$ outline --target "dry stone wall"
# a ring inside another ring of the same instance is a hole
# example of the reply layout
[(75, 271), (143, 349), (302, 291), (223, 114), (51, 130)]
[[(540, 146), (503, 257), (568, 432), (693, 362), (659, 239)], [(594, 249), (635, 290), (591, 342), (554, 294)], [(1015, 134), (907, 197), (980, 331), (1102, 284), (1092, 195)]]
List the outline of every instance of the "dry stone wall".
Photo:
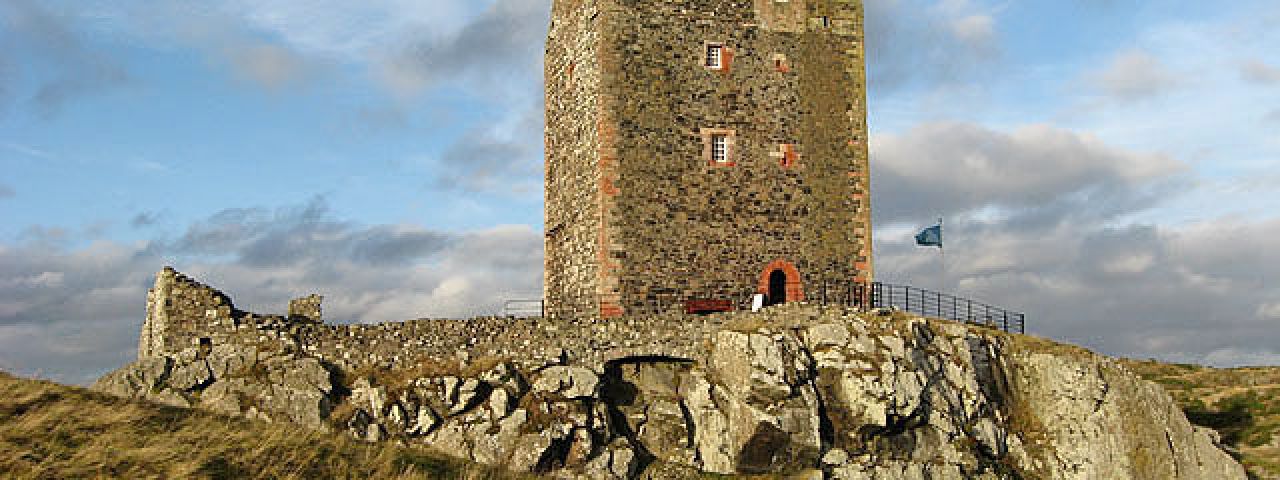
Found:
[(323, 300), (323, 296), (312, 294), (305, 297), (295, 299), (290, 302), (288, 312), (288, 318), (295, 320), (307, 320), (318, 323), (322, 321), (322, 311), (321, 304)]
[(237, 309), (228, 295), (165, 266), (148, 295), (147, 313), (140, 336), (139, 359), (171, 354), (199, 346), (202, 339), (214, 347), (226, 345), (303, 353), (348, 370), (408, 368), (435, 359), (525, 358), (532, 362), (563, 358), (571, 364), (596, 364), (615, 358), (630, 356), (664, 356), (692, 359), (704, 356), (707, 336), (725, 326), (727, 315), (692, 316), (678, 311), (628, 317), (622, 320), (485, 317), (466, 319), (425, 319), (377, 324), (325, 324), (318, 321), (321, 296), (313, 295), (291, 302), (292, 315), (258, 314)]

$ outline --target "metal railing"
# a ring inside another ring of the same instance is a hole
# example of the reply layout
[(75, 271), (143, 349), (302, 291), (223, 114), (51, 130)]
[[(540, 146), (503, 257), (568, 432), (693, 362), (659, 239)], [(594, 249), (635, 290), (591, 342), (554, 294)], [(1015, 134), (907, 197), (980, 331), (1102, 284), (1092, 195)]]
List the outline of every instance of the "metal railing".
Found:
[(940, 292), (903, 285), (898, 285), (876, 282), (870, 285), (870, 307), (875, 308), (897, 308), (901, 310), (926, 316), (984, 325), (1010, 332), (1025, 333), (1025, 314)]
[[(924, 316), (983, 325), (1009, 332), (1025, 333), (1026, 314), (969, 299), (935, 291), (908, 286), (875, 282), (870, 284), (861, 283), (821, 284), (806, 292), (806, 302), (822, 305), (839, 305), (867, 310), (874, 308), (893, 308)], [(633, 313), (652, 313), (675, 312), (688, 315), (687, 302), (704, 302), (712, 299), (715, 295), (697, 296), (682, 299), (670, 294), (670, 298), (659, 297), (636, 305), (628, 305), (627, 311)], [(509, 300), (504, 303), (502, 315), (515, 317), (546, 316), (545, 305), (542, 300)], [(740, 298), (728, 300), (736, 309), (750, 310), (754, 291)], [(615, 299), (619, 298), (617, 294), (600, 296)]]
[(545, 313), (543, 300), (537, 299), (533, 300), (509, 300), (505, 301), (502, 309), (502, 316), (513, 317), (532, 317), (536, 316), (541, 317), (545, 316)]

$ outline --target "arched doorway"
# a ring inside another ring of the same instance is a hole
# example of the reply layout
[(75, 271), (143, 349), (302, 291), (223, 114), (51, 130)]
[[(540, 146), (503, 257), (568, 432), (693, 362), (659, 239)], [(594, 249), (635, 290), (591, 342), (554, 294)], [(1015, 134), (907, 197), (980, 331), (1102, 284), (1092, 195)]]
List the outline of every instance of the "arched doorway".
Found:
[(781, 269), (775, 269), (769, 275), (769, 286), (765, 304), (767, 306), (783, 303), (786, 301), (786, 289), (787, 277), (785, 272)]
[(801, 301), (804, 299), (801, 276), (795, 265), (784, 259), (778, 259), (769, 263), (760, 274), (757, 292), (766, 296), (765, 305), (775, 305), (780, 303)]

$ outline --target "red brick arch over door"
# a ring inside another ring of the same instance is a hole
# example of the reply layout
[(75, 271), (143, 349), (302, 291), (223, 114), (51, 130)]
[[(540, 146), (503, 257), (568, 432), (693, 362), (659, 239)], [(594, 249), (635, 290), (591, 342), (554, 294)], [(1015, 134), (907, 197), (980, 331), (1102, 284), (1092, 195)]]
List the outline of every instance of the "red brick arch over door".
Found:
[(770, 288), (770, 278), (774, 271), (780, 271), (786, 276), (785, 289), (785, 301), (789, 302), (804, 301), (804, 296), (802, 282), (800, 274), (793, 263), (781, 258), (778, 258), (767, 265), (760, 276), (758, 286), (758, 293), (768, 295)]

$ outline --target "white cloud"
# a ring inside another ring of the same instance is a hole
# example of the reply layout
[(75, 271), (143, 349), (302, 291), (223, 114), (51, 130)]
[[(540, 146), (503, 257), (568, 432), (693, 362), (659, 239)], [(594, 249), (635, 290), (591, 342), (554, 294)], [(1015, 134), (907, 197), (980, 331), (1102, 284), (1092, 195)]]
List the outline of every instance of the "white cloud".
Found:
[(869, 83), (874, 92), (883, 93), (914, 84), (936, 87), (954, 86), (963, 78), (990, 70), (993, 62), (1002, 53), (996, 34), (997, 21), (992, 12), (964, 0), (879, 0), (866, 3), (865, 20)]
[(1003, 224), (950, 223), (945, 268), (936, 253), (911, 246), (910, 239), (877, 237), (877, 269), (882, 281), (912, 283), (924, 288), (938, 289), (1028, 313), (1028, 331), (1057, 340), (1081, 344), (1106, 354), (1145, 358), (1158, 358), (1228, 366), (1261, 361), (1226, 357), (1222, 351), (1267, 351), (1280, 342), (1280, 333), (1273, 327), (1280, 314), (1274, 299), (1280, 296), (1280, 285), (1265, 280), (1272, 275), (1270, 266), (1280, 264), (1280, 252), (1259, 251), (1256, 239), (1280, 235), (1280, 218), (1263, 222), (1238, 225), (1228, 220), (1215, 220), (1184, 228), (1160, 228), (1139, 225), (1111, 228), (1094, 223), (1066, 225), (1046, 230), (1022, 232)]
[(468, 23), (475, 9), (485, 3), (456, 0), (368, 0), (357, 2), (337, 0), (296, 0), (267, 2), (243, 0), (231, 0), (222, 5), (224, 10), (245, 20), (256, 29), (277, 36), (290, 46), (304, 53), (361, 61), (366, 60), (378, 50), (402, 44), (410, 39), (441, 38), (456, 31)]
[(1147, 52), (1139, 50), (1129, 50), (1117, 54), (1106, 67), (1100, 71), (1091, 73), (1087, 77), (1091, 84), (1112, 98), (1125, 101), (1141, 100), (1157, 96), (1178, 85), (1178, 78), (1161, 59)]
[(881, 134), (872, 136), (872, 190), (881, 199), (873, 203), (878, 210), (877, 221), (883, 224), (928, 219), (940, 214), (1001, 217), (1015, 215), (1054, 218), (1132, 211), (1151, 201), (1143, 187), (1157, 187), (1159, 181), (1173, 179), (1186, 168), (1180, 161), (1163, 155), (1133, 152), (1107, 145), (1096, 137), (1046, 125), (1027, 125), (1006, 133), (962, 122), (924, 123), (902, 134)]
[[(1177, 200), (1175, 186), (1184, 186), (1190, 171), (1182, 159), (1110, 145), (1095, 136), (1046, 125), (1032, 125), (1001, 131), (963, 123), (926, 123), (900, 134), (878, 135), (872, 138), (874, 214), (876, 225), (876, 266), (880, 280), (942, 290), (1027, 312), (1030, 331), (1053, 339), (1081, 344), (1107, 354), (1206, 363), (1222, 366), (1273, 361), (1266, 354), (1280, 339), (1270, 314), (1280, 290), (1270, 266), (1280, 264), (1280, 252), (1268, 246), (1269, 239), (1280, 237), (1280, 217), (1246, 221), (1235, 218), (1213, 218), (1171, 227), (1134, 222), (1135, 214)], [(911, 228), (926, 225), (940, 213), (946, 215), (946, 256), (913, 245)]]
[(1269, 302), (1259, 305), (1257, 312), (1257, 316), (1263, 319), (1280, 320), (1280, 301)]
[[(132, 77), (110, 52), (100, 51), (85, 45), (72, 19), (49, 10), (45, 4), (28, 0), (10, 0), (0, 3), (0, 41), (4, 46), (5, 64), (10, 57), (25, 63), (22, 70), (30, 75), (34, 86), (10, 80), (3, 70), (8, 66), (0, 63), (0, 94), (25, 96), (46, 116), (57, 112), (70, 100), (117, 89), (131, 83)], [(39, 151), (29, 150), (28, 155), (39, 157)]]
[(429, 166), (435, 178), (433, 186), (438, 188), (521, 196), (540, 196), (543, 180), (542, 144), (543, 140), (543, 104), (539, 101), (524, 108), (512, 109), (500, 120), (492, 124), (484, 123), (465, 132)]
[[(241, 0), (223, 0), (203, 3), (167, 2), (122, 5), (103, 1), (60, 5), (67, 11), (98, 24), (100, 28), (140, 38), (154, 48), (192, 47), (202, 52), (213, 64), (226, 67), (235, 77), (275, 90), (304, 83), (316, 75), (330, 74), (339, 67), (349, 67), (400, 94), (415, 94), (441, 79), (458, 78), (477, 71), (502, 70), (502, 66), (529, 66), (539, 60), (540, 42), (548, 23), (549, 2), (538, 0), (494, 0), (479, 2), (456, 0), (373, 0), (354, 2), (331, 0), (291, 0), (268, 2)], [(482, 55), (473, 55), (474, 48), (484, 50)]]
[(1271, 366), (1280, 365), (1280, 353), (1273, 350), (1249, 350), (1233, 348), (1225, 348), (1210, 352), (1202, 357), (1205, 364), (1229, 367), (1262, 366)]
[[(49, 272), (47, 271), (36, 274), (0, 279), (0, 288), (26, 287), (49, 288), (56, 288), (62, 286), (63, 280), (66, 275), (62, 272)], [(5, 316), (0, 313), (0, 317)]]
[(1141, 252), (1134, 254), (1130, 254), (1117, 258), (1112, 259), (1102, 266), (1104, 272), (1113, 274), (1124, 275), (1132, 275), (1142, 273), (1149, 269), (1154, 265), (1155, 261), (1154, 255), (1148, 252)]
[(974, 45), (982, 45), (993, 41), (995, 34), (995, 19), (989, 15), (977, 14), (970, 15), (957, 19), (952, 22), (952, 30), (957, 38), (967, 43)]
[(539, 0), (496, 0), (477, 16), (450, 35), (418, 38), (379, 59), (377, 78), (401, 96), (413, 96), (445, 79), (462, 79), (472, 87), (485, 88), (488, 95), (502, 93), (497, 87), (508, 85), (513, 79), (525, 79), (531, 84), (538, 82), (544, 41), (550, 17), (550, 3)]
[(384, 322), (426, 317), (461, 318), (498, 313), (504, 300), (541, 297), (542, 236), (530, 226), (502, 226), (467, 232), (441, 232), (418, 225), (362, 225), (332, 217), (322, 199), (307, 204), (274, 209), (260, 208), (229, 209), (192, 224), (179, 239), (131, 244), (101, 241), (81, 248), (35, 238), (22, 244), (0, 246), (0, 365), (23, 374), (40, 374), (66, 382), (85, 383), (128, 360), (134, 354), (148, 289), (161, 266), (170, 265), (230, 295), (238, 307), (262, 313), (282, 313), (290, 299), (313, 292), (325, 295), (325, 318), (331, 322)]

